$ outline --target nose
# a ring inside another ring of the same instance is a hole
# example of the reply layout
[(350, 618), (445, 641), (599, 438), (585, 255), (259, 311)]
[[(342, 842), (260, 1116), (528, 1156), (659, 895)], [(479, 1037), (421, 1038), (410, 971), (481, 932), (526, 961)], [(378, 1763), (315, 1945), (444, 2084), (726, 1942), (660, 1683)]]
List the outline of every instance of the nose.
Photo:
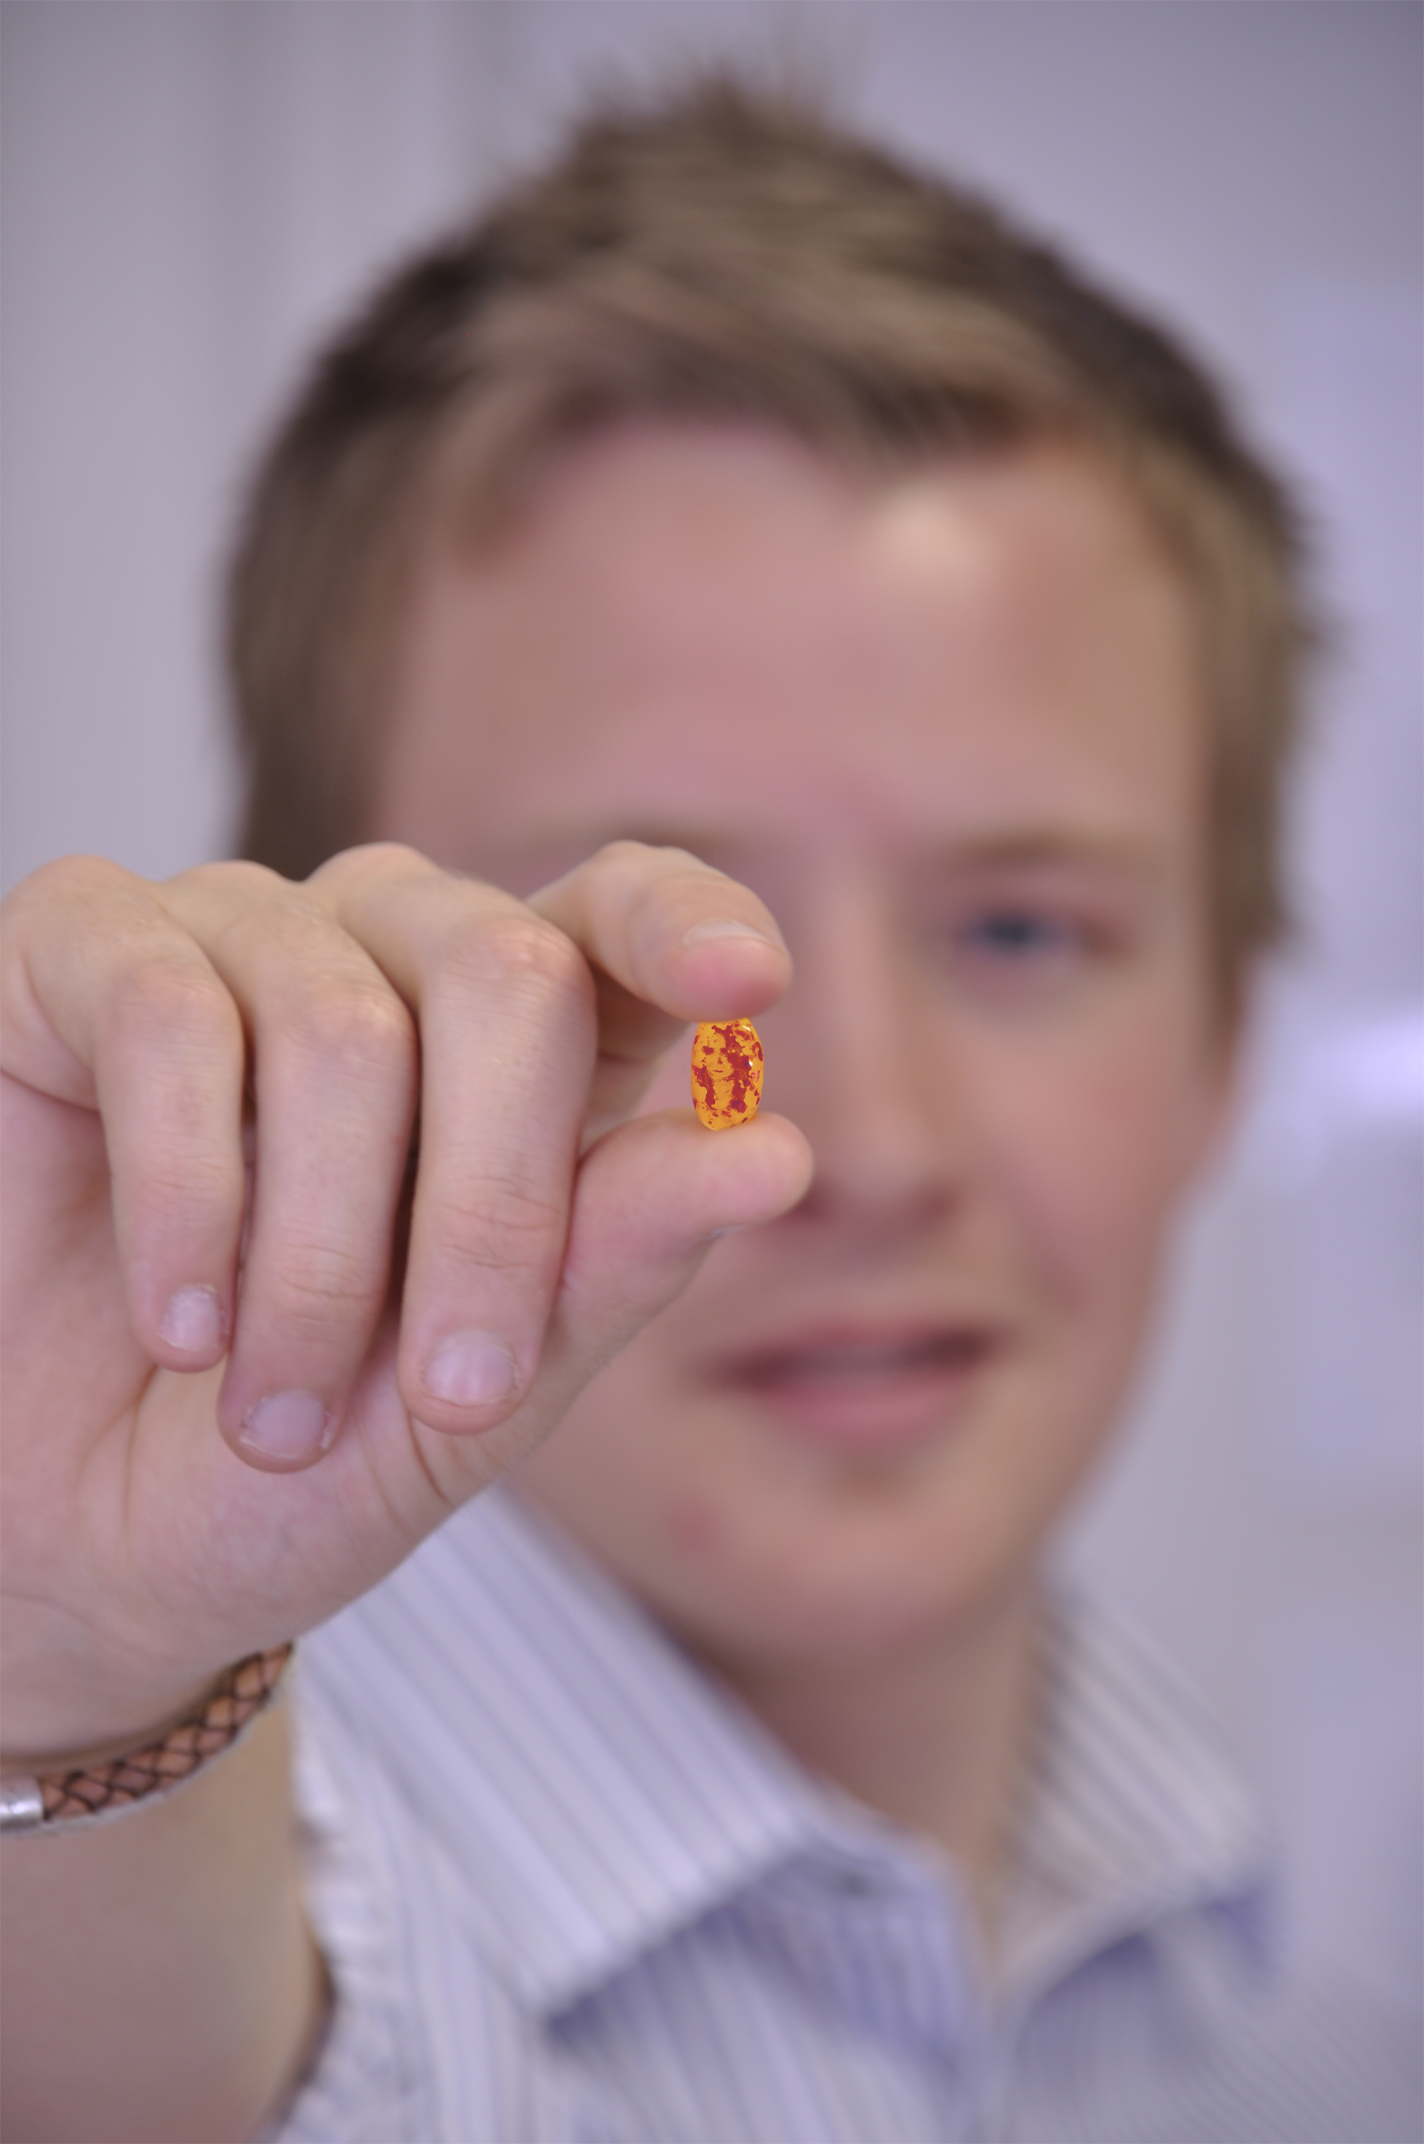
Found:
[(844, 862), (820, 878), (788, 934), (796, 963), (795, 980), (784, 1004), (762, 1020), (767, 1045), (768, 1099), (804, 1130), (816, 1156), (816, 1178), (795, 1217), (879, 1232), (917, 1230), (941, 1221), (962, 1201), (970, 1184), (975, 1145), (970, 1070), (956, 1048), (943, 991), (891, 891), (870, 872)]

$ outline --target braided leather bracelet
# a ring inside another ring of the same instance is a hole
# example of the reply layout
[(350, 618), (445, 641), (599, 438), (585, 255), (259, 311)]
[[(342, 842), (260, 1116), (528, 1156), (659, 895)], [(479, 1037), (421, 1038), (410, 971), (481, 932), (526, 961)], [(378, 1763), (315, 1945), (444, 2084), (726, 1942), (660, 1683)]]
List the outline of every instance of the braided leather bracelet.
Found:
[(294, 1648), (291, 1642), (247, 1657), (225, 1671), (200, 1708), (158, 1740), (105, 1762), (28, 1775), (14, 1774), (0, 1781), (0, 1833), (45, 1833), (91, 1826), (123, 1815), (154, 1797), (173, 1792), (234, 1746), (277, 1693)]

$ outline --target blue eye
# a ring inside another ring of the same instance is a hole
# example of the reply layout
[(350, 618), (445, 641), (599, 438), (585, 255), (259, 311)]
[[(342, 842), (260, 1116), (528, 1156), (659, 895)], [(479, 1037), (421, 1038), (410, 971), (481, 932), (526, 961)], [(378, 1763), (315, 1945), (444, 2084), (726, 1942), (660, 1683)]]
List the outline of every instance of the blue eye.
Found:
[(968, 923), (963, 932), (964, 943), (974, 952), (1014, 960), (1063, 954), (1073, 946), (1073, 932), (1060, 921), (1032, 909), (1006, 908), (985, 911)]

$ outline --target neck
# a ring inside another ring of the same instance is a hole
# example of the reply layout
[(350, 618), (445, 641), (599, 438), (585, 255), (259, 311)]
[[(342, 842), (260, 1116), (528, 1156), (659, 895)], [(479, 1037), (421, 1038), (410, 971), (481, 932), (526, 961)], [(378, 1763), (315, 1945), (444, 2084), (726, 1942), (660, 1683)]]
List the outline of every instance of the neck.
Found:
[(720, 1676), (793, 1756), (867, 1806), (941, 1845), (954, 1860), (968, 1891), (983, 1942), (992, 1951), (997, 1900), (1034, 1706), (1038, 1598), (1029, 1588), (987, 1612), (975, 1626), (862, 1658), (789, 1662), (716, 1664)]

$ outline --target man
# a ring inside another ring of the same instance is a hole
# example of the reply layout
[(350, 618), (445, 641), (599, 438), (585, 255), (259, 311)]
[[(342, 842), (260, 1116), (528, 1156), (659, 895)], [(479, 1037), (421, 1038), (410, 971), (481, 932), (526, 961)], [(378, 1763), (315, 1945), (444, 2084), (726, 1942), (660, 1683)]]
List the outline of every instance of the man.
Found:
[[(1140, 1345), (1171, 1214), (1223, 1132), (1243, 991), (1277, 924), (1275, 805), (1303, 635), (1289, 512), (1204, 381), (1168, 342), (985, 209), (778, 105), (716, 86), (650, 117), (593, 123), (553, 171), (397, 280), (321, 367), (259, 481), (234, 573), (232, 658), (252, 767), (247, 855), (152, 888), (93, 862), (54, 867), (15, 896), (4, 974), (10, 1215), (6, 1769), (33, 1830), (10, 1846), (9, 2136), (332, 2139), (1273, 2137), (1403, 2134), (1387, 2100), (1358, 2100), (1321, 2032), (1257, 2022), (1262, 1910), (1255, 1827), (1178, 1696), (1086, 1608), (1048, 1595), (1040, 1572), (1051, 1527), (1108, 1437)], [(687, 1110), (684, 1022), (764, 1012), (768, 1111), (731, 1134), (706, 1133)], [(264, 1703), (284, 1642), (327, 1624), (305, 1644), (292, 1708)], [(138, 1791), (120, 1821), (75, 1829), (66, 1811)], [(296, 1834), (285, 1733), (293, 1710), (302, 1741)]]

